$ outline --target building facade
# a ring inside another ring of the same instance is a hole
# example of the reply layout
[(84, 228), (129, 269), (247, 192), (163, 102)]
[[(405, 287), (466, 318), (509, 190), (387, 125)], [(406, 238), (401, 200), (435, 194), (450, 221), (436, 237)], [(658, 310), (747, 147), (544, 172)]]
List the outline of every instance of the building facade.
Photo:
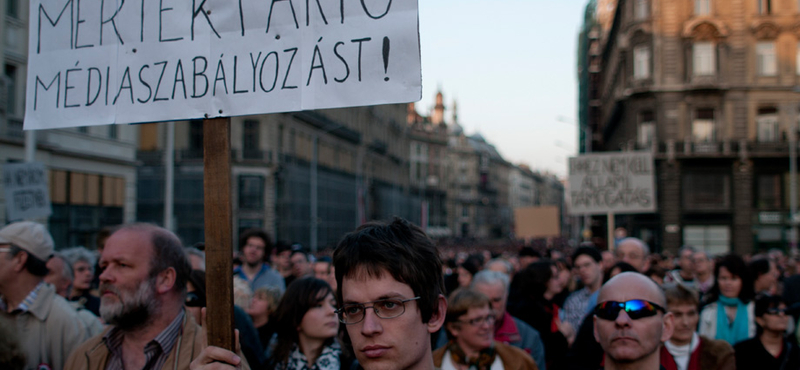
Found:
[(790, 237), (789, 201), (791, 192), (789, 170), (789, 148), (796, 140), (800, 94), (796, 88), (800, 83), (800, 6), (799, 2), (770, 0), (681, 0), (619, 0), (609, 31), (599, 36), (600, 77), (591, 88), (598, 94), (586, 100), (599, 99), (600, 118), (594, 131), (596, 150), (651, 150), (656, 156), (658, 209), (657, 214), (621, 216), (615, 222), (649, 242), (658, 250), (676, 250), (687, 243), (716, 254), (731, 251), (746, 253), (773, 247), (785, 247)]
[[(33, 135), (33, 160), (44, 164), (48, 172), (48, 183), (53, 212), (49, 218), (34, 220), (47, 224), (58, 249), (82, 245), (94, 249), (98, 231), (104, 227), (134, 221), (136, 217), (136, 156), (137, 130), (132, 126), (112, 125), (26, 132), (22, 130), (25, 111), (25, 101), (27, 66), (29, 2), (25, 0), (5, 0), (0, 3), (0, 39), (3, 43), (0, 52), (4, 72), (0, 81), (0, 166), (4, 163), (23, 162), (26, 157), (26, 135)], [(0, 183), (0, 209), (6, 210), (5, 194)], [(0, 226), (15, 220), (7, 220), (7, 212), (0, 212)]]

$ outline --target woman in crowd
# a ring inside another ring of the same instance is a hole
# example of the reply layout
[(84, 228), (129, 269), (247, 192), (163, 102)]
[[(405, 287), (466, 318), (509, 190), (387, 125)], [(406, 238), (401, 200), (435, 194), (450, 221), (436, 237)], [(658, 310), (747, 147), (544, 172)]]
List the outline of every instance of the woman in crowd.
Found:
[(449, 298), (445, 323), (445, 327), (449, 340), (448, 344), (433, 352), (434, 366), (442, 370), (487, 370), (501, 368), (505, 370), (536, 370), (537, 366), (530, 356), (524, 351), (515, 347), (494, 341), (494, 329), (495, 317), (490, 306), (489, 298), (475, 290), (462, 288), (452, 293)]
[(750, 369), (779, 370), (800, 369), (800, 349), (795, 341), (786, 337), (787, 330), (789, 323), (789, 316), (786, 312), (786, 304), (780, 296), (763, 295), (758, 297), (755, 302), (755, 318), (758, 328), (756, 337), (739, 343), (734, 347), (736, 359), (736, 368), (741, 369)]
[(458, 284), (460, 288), (464, 288), (469, 287), (472, 281), (473, 276), (481, 269), (481, 261), (479, 257), (474, 255), (471, 255), (463, 262), (459, 265), (457, 269), (458, 279)]
[(736, 254), (730, 254), (723, 257), (715, 266), (715, 284), (708, 294), (709, 302), (701, 312), (700, 319), (699, 334), (709, 338), (725, 340), (732, 345), (755, 336), (756, 332), (753, 297), (753, 283), (744, 260)]
[(75, 302), (79, 302), (83, 307), (92, 312), (95, 316), (99, 316), (100, 299), (90, 293), (94, 276), (94, 268), (96, 260), (95, 255), (87, 249), (83, 247), (75, 247), (64, 250), (62, 253), (64, 257), (70, 264), (73, 270), (74, 276), (72, 287), (69, 300)]
[(774, 295), (778, 293), (778, 282), (780, 275), (779, 270), (775, 262), (765, 257), (753, 259), (748, 265), (748, 269), (753, 279), (754, 290), (756, 294), (763, 294)]
[(523, 320), (539, 332), (545, 347), (547, 369), (558, 369), (563, 368), (568, 346), (568, 338), (572, 333), (573, 328), (559, 319), (559, 306), (553, 302), (553, 298), (560, 292), (561, 286), (559, 282), (556, 267), (548, 260), (542, 260), (530, 264), (515, 275), (510, 290), (513, 297), (509, 297), (508, 311), (513, 316)]
[(257, 289), (253, 294), (250, 304), (246, 311), (250, 316), (256, 329), (258, 332), (260, 341), (265, 350), (276, 330), (276, 320), (270, 318), (275, 311), (280, 300), (280, 290), (276, 287), (269, 287), (265, 286)]
[(304, 277), (296, 280), (289, 285), (275, 312), (275, 319), (277, 323), (276, 332), (269, 345), (269, 368), (280, 370), (299, 370), (303, 369), (324, 370), (349, 369), (353, 356), (344, 355), (337, 339), (339, 323), (336, 313), (336, 303), (332, 289), (326, 281), (312, 277)]

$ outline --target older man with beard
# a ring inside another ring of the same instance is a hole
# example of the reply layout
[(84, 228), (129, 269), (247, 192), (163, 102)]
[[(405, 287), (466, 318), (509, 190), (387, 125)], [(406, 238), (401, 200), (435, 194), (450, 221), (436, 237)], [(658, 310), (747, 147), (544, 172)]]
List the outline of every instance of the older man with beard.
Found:
[(184, 306), (187, 279), (190, 272), (190, 266), (179, 239), (168, 230), (150, 224), (132, 224), (121, 227), (108, 238), (100, 259), (100, 267), (104, 270), (100, 276), (101, 316), (110, 326), (101, 334), (89, 340), (72, 353), (65, 367), (69, 370), (134, 369), (156, 370), (165, 369), (188, 369), (190, 363), (200, 352), (202, 348), (200, 329), (192, 316), (185, 313)]

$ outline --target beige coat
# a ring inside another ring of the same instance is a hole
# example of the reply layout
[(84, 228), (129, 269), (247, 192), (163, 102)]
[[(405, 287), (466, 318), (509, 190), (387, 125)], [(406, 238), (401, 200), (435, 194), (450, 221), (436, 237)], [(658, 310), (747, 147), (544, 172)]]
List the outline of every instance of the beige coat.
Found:
[(49, 284), (45, 284), (39, 291), (36, 299), (27, 312), (12, 314), (3, 311), (3, 316), (16, 324), (17, 336), (20, 341), (20, 348), (24, 351), (26, 358), (26, 370), (38, 370), (43, 363), (53, 370), (61, 370), (70, 353), (89, 337), (87, 329), (76, 310), (62, 297), (55, 293), (55, 288)]

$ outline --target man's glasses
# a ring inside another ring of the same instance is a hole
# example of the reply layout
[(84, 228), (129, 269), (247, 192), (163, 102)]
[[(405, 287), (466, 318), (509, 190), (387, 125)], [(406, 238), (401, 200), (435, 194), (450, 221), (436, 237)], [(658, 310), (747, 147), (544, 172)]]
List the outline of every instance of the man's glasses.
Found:
[[(405, 312), (405, 303), (419, 299), (419, 296), (408, 299), (385, 299), (362, 303), (354, 303), (346, 304), (336, 311), (340, 322), (347, 325), (355, 324), (360, 322), (365, 318), (366, 309), (372, 308), (378, 317), (384, 319), (390, 319), (395, 318), (401, 315)], [(367, 304), (373, 304), (368, 307)]]
[(186, 295), (185, 302), (185, 306), (190, 307), (205, 307), (206, 303), (204, 299), (202, 299), (199, 295), (194, 292), (188, 292)]
[(611, 301), (603, 302), (597, 305), (594, 310), (594, 314), (599, 318), (612, 321), (617, 319), (620, 311), (624, 310), (629, 317), (633, 320), (654, 316), (660, 311), (666, 313), (665, 309), (657, 304), (644, 300), (630, 300), (625, 302)]
[(490, 315), (485, 316), (465, 321), (463, 321), (459, 320), (458, 322), (471, 325), (471, 326), (476, 327), (477, 327), (485, 323), (489, 325), (493, 325), (495, 322), (495, 316), (490, 314)]

